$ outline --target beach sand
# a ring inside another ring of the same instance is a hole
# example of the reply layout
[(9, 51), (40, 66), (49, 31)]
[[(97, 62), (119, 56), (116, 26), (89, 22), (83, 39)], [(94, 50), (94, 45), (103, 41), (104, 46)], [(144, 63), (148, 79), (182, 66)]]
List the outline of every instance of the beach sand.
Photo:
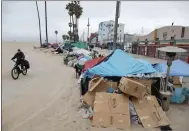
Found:
[[(3, 43), (2, 48), (2, 53), (3, 57), (2, 64), (2, 130), (5, 131), (63, 131), (61, 130), (68, 131), (79, 130), (83, 131), (87, 130), (90, 125), (89, 120), (82, 119), (78, 114), (78, 109), (80, 101), (80, 93), (79, 86), (75, 77), (75, 72), (73, 68), (67, 67), (63, 64), (63, 57), (55, 55), (51, 53), (44, 53), (43, 51), (35, 50), (33, 48), (33, 44), (19, 43)], [(25, 54), (31, 65), (31, 69), (29, 69), (27, 76), (20, 75), (19, 80), (13, 80), (10, 74), (10, 72), (14, 64), (11, 60), (11, 58), (14, 54), (19, 47)]]
[[(80, 101), (80, 93), (79, 86), (75, 77), (75, 72), (73, 68), (65, 66), (63, 63), (63, 57), (61, 56), (50, 53), (50, 51), (41, 51), (38, 49), (34, 50), (33, 47), (36, 43), (13, 43), (3, 42), (2, 45), (2, 130), (5, 131), (77, 131), (100, 131), (111, 130), (109, 129), (103, 129), (91, 128), (91, 124), (90, 120), (86, 119), (82, 119), (78, 114), (79, 107)], [(168, 115), (172, 122), (171, 127), (178, 131), (187, 131), (189, 128), (188, 120), (189, 116), (189, 106), (178, 106), (172, 105)], [(31, 65), (31, 69), (29, 69), (27, 76), (20, 75), (19, 80), (13, 80), (10, 74), (10, 72), (14, 64), (11, 60), (11, 58), (14, 54), (19, 47), (25, 54)], [(139, 125), (135, 126), (133, 124), (131, 129), (125, 131), (146, 131), (143, 127)], [(152, 131), (157, 131), (160, 129), (155, 129)]]

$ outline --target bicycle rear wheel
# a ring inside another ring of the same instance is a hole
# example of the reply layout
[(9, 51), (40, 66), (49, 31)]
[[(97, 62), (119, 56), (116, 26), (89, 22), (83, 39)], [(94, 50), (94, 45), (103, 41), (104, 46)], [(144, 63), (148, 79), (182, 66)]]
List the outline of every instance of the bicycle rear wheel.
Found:
[(22, 70), (22, 74), (25, 75), (27, 74), (27, 70), (25, 66), (24, 66)]

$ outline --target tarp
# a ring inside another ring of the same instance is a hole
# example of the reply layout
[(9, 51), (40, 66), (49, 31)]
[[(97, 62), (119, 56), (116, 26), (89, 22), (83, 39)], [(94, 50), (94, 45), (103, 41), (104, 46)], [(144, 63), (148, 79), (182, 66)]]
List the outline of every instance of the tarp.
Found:
[(73, 43), (71, 44), (78, 48), (84, 49), (88, 48), (87, 44), (86, 44), (82, 42), (75, 42), (77, 43)]
[[(172, 63), (171, 67), (170, 68), (170, 76), (180, 76), (189, 77), (189, 64), (186, 63), (180, 60), (174, 60)], [(159, 72), (161, 72), (166, 73), (167, 71), (167, 63), (165, 62), (161, 63), (159, 63), (154, 65), (154, 68)]]
[(77, 54), (81, 54), (88, 55), (88, 57), (91, 53), (91, 52), (84, 49), (81, 49), (75, 48), (74, 47), (73, 52)]
[(83, 65), (88, 61), (92, 59), (90, 56), (84, 56), (84, 57), (78, 60), (78, 64)]
[(138, 60), (129, 55), (125, 52), (119, 49), (118, 49), (113, 52), (113, 53), (106, 57), (106, 59), (98, 64), (92, 68), (87, 70), (86, 72), (86, 76), (91, 77), (95, 76), (93, 75), (108, 76), (125, 76), (134, 74), (147, 73), (153, 73), (157, 72), (152, 66), (151, 64), (146, 61), (145, 62), (143, 61)]
[(98, 63), (105, 59), (107, 57), (99, 57), (101, 58), (96, 58), (88, 61), (85, 63), (83, 71), (85, 71), (90, 68), (91, 68), (97, 64)]

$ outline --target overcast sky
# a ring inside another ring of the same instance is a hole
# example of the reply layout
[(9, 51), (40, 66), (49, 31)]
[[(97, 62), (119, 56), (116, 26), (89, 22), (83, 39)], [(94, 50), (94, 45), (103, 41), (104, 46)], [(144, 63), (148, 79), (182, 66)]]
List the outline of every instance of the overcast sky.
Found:
[[(148, 34), (155, 28), (170, 25), (173, 21), (175, 25), (189, 26), (189, 2), (185, 1), (170, 2), (160, 1), (162, 2), (154, 1), (140, 1), (133, 2), (127, 1), (121, 1), (121, 11), (119, 21), (120, 22), (125, 24), (125, 33), (134, 33), (141, 34), (143, 26), (144, 30), (144, 34)], [(2, 1), (2, 32), (3, 40), (31, 41), (39, 41), (38, 19), (35, 1)], [(111, 20), (115, 20), (115, 13), (116, 1), (81, 1), (81, 5), (83, 8), (83, 14), (79, 21), (79, 35), (81, 36), (84, 31), (87, 36), (87, 22), (88, 16), (90, 19), (90, 33), (98, 31), (98, 24), (103, 21)], [(48, 33), (50, 42), (55, 41), (55, 36), (54, 31), (57, 30), (58, 32), (58, 38), (61, 42), (62, 37), (61, 36), (69, 31), (68, 23), (69, 21), (68, 11), (64, 8), (69, 1), (47, 1), (48, 25)], [(45, 14), (44, 1), (40, 1), (38, 2), (41, 20), (43, 42), (45, 39)]]

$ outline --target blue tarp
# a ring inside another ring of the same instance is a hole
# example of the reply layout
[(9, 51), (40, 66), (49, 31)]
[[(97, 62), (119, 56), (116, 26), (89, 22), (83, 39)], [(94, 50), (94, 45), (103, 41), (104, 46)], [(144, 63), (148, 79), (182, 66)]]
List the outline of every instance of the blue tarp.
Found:
[(175, 88), (175, 93), (171, 98), (171, 103), (182, 103), (187, 100), (189, 100), (189, 88)]
[[(189, 77), (189, 64), (186, 63), (180, 60), (175, 60), (174, 62), (173, 60), (170, 71), (170, 76), (180, 76)], [(162, 63), (156, 64), (155, 63), (154, 68), (159, 72), (167, 73), (165, 72), (167, 72), (167, 63), (165, 62)]]
[(90, 77), (94, 76), (95, 75), (99, 75), (103, 77), (106, 76), (124, 76), (137, 74), (144, 73), (152, 73), (157, 72), (152, 66), (151, 64), (146, 61), (142, 60), (138, 60), (129, 55), (125, 52), (119, 49), (117, 49), (111, 54), (102, 62), (98, 64), (92, 68), (87, 70), (86, 73), (87, 76)]

